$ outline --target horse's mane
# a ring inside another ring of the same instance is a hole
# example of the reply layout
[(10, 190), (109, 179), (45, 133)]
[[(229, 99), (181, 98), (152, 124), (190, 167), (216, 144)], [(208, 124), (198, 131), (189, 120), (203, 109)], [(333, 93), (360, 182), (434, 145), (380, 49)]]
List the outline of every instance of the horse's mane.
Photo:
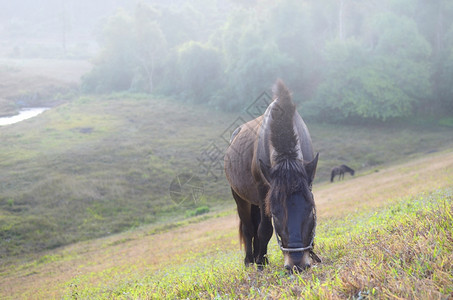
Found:
[(271, 142), (278, 155), (284, 156), (297, 157), (296, 147), (297, 145), (297, 138), (294, 130), (293, 121), (293, 117), (296, 108), (294, 103), (292, 101), (291, 93), (280, 79), (279, 79), (273, 89), (275, 102), (272, 107), (271, 114), (270, 130), (271, 134)]
[(275, 101), (270, 114), (271, 118), (270, 123), (270, 139), (275, 152), (273, 159), (275, 163), (272, 167), (270, 173), (271, 177), (270, 188), (266, 200), (266, 210), (269, 215), (271, 212), (271, 208), (277, 205), (286, 206), (286, 198), (293, 193), (301, 191), (304, 193), (304, 198), (308, 200), (313, 204), (313, 199), (309, 194), (308, 177), (304, 166), (302, 160), (298, 159), (298, 140), (293, 123), (293, 117), (296, 111), (296, 107), (292, 100), (291, 93), (280, 79), (274, 87), (274, 97)]
[(354, 170), (346, 165), (342, 164), (344, 165), (341, 165), (341, 169), (342, 168), (347, 171), (352, 172), (354, 172)]

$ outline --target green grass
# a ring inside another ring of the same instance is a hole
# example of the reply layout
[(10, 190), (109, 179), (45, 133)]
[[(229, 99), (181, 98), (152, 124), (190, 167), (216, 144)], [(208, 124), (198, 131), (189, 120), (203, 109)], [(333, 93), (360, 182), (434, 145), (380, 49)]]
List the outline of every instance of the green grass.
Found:
[[(345, 164), (360, 172), (375, 170), (428, 153), (435, 152), (443, 149), (453, 137), (448, 131), (453, 132), (448, 128), (435, 126), (428, 122), (424, 124), (418, 124), (398, 123), (365, 125), (361, 126), (320, 124), (308, 124), (312, 138), (315, 151), (321, 152), (316, 177), (317, 182), (329, 180), (332, 167)], [(350, 175), (346, 174), (346, 178)]]
[[(0, 221), (0, 234), (2, 238), (1, 256), (7, 256), (50, 248), (80, 240), (97, 237), (125, 230), (144, 224), (165, 221), (169, 217), (184, 216), (186, 209), (196, 209), (195, 203), (180, 207), (174, 204), (170, 198), (168, 189), (173, 178), (181, 172), (194, 172), (198, 167), (196, 157), (212, 136), (218, 135), (201, 117), (206, 111), (199, 111), (163, 100), (146, 98), (139, 96), (129, 99), (122, 99), (113, 96), (108, 98), (83, 97), (73, 102), (56, 108), (35, 119), (1, 129), (0, 163), (1, 177), (0, 209), (3, 217)], [(205, 190), (212, 193), (212, 188), (207, 184)], [(189, 128), (183, 124), (192, 124)]]
[[(198, 206), (207, 206), (210, 211), (218, 211), (234, 204), (227, 183), (219, 169), (214, 169), (215, 175), (203, 173), (199, 161), (204, 150), (213, 143), (222, 150), (227, 146), (220, 136), (239, 115), (212, 111), (205, 107), (185, 105), (171, 100), (146, 95), (115, 94), (106, 96), (83, 96), (47, 111), (38, 117), (0, 129), (0, 257), (5, 258), (39, 251), (124, 231), (146, 224), (159, 224), (164, 228), (168, 222), (178, 222), (191, 215)], [(345, 163), (362, 172), (428, 152), (440, 150), (451, 145), (453, 138), (453, 132), (446, 127), (398, 126), (364, 126), (360, 127), (317, 124), (309, 124), (315, 150), (321, 152), (317, 173), (317, 182), (329, 180), (330, 170), (333, 166)], [(171, 199), (169, 189), (171, 181), (180, 173), (197, 173), (203, 182), (204, 194), (199, 203), (189, 202), (179, 206)]]
[[(0, 129), (0, 296), (10, 298), (9, 288), (19, 298), (49, 298), (48, 294), (59, 295), (65, 290), (65, 298), (145, 299), (150, 298), (315, 298), (438, 298), (452, 296), (451, 191), (444, 191), (407, 200), (379, 211), (367, 211), (341, 218), (320, 220), (317, 238), (317, 251), (324, 259), (324, 263), (299, 275), (288, 276), (283, 270), (281, 254), (273, 240), (270, 249), (270, 266), (262, 272), (242, 267), (243, 253), (237, 249), (236, 229), (221, 237), (205, 237), (209, 243), (218, 238), (226, 248), (210, 247), (194, 252), (190, 249), (168, 262), (160, 256), (147, 260), (153, 266), (147, 267), (124, 263), (87, 273), (74, 274), (74, 278), (61, 285), (45, 282), (46, 278), (65, 273), (64, 261), (70, 266), (75, 262), (93, 266), (100, 262), (85, 256), (93, 246), (111, 253), (112, 260), (124, 250), (120, 248), (143, 238), (184, 229), (200, 222), (219, 220), (234, 213), (234, 204), (226, 180), (217, 172), (218, 179), (201, 173), (198, 159), (208, 145), (227, 146), (220, 136), (238, 116), (248, 119), (244, 114), (228, 114), (153, 96), (123, 93), (110, 95), (77, 97), (74, 88), (82, 74), (89, 69), (89, 64), (75, 61), (60, 62), (40, 60), (1, 62), (0, 115), (15, 113), (20, 106), (56, 106), (38, 117)], [(358, 126), (308, 123), (315, 150), (320, 152), (316, 183), (328, 181), (331, 167), (344, 163), (355, 168), (360, 176), (399, 162), (452, 147), (451, 119), (445, 118), (440, 121), (362, 125)], [(177, 205), (170, 199), (169, 186), (177, 174), (198, 173), (203, 183), (204, 195), (198, 201)], [(60, 246), (118, 233), (126, 232), (109, 238), (74, 244), (75, 248)], [(161, 265), (166, 268), (155, 271)]]
[(204, 298), (208, 299), (271, 298), (283, 299), (300, 297), (304, 299), (348, 298), (361, 299), (366, 298), (377, 299), (400, 298), (427, 299), (448, 298), (453, 292), (453, 196), (451, 190), (443, 190), (413, 198), (402, 200), (395, 204), (376, 211), (368, 211), (333, 220), (322, 220), (318, 226), (316, 242), (316, 252), (324, 259), (322, 263), (300, 274), (290, 275), (283, 271), (282, 263), (283, 259), (275, 241), (271, 241), (270, 254), (270, 265), (261, 272), (253, 268), (245, 268), (242, 264), (242, 253), (238, 251), (224, 251), (220, 250), (203, 253), (195, 253), (190, 262), (167, 267), (163, 270), (143, 275), (134, 273), (133, 265), (129, 270), (105, 270), (100, 274), (102, 283), (97, 285), (90, 285), (90, 275), (77, 276), (66, 284), (67, 290), (65, 298), (90, 299), (185, 299)]
[(447, 127), (453, 127), (453, 118), (449, 117), (451, 118), (443, 118), (439, 120), (439, 124)]

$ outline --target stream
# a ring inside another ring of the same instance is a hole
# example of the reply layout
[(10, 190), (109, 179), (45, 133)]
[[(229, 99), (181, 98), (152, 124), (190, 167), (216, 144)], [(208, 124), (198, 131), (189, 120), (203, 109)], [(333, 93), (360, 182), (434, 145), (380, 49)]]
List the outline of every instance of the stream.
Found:
[(34, 108), (27, 108), (21, 109), (17, 115), (10, 116), (4, 117), (0, 117), (0, 126), (4, 126), (14, 124), (19, 122), (36, 116), (49, 109), (50, 108), (44, 107), (36, 107)]

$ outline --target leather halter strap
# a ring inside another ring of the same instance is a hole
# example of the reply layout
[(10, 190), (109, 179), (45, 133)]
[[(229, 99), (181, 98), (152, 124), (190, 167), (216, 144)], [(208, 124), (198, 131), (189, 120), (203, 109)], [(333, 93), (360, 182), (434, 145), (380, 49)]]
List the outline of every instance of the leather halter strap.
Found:
[(310, 252), (310, 256), (311, 258), (319, 263), (321, 262), (321, 259), (314, 253), (313, 248), (314, 239), (316, 235), (316, 228), (317, 224), (316, 219), (316, 210), (314, 206), (313, 211), (313, 212), (315, 220), (315, 224), (313, 228), (313, 233), (312, 238), (308, 246), (304, 247), (283, 247), (279, 234), (277, 232), (274, 219), (274, 217), (272, 214), (272, 219), (274, 230), (278, 244), (280, 248), (283, 252), (289, 252), (287, 253), (296, 252), (303, 252), (309, 250)]

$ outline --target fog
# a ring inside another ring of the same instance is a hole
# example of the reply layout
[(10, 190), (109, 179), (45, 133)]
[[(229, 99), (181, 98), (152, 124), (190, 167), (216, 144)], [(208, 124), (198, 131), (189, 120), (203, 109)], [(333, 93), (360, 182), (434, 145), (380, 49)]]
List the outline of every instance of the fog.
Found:
[[(102, 23), (102, 19), (112, 14), (120, 7), (131, 7), (132, 1), (71, 1), (59, 0), (31, 1), (21, 0), (17, 1), (2, 1), (0, 13), (0, 36), (2, 43), (2, 56), (46, 56), (40, 52), (40, 48), (52, 49), (52, 56), (67, 55), (66, 51), (80, 46), (78, 57), (86, 57), (91, 56), (95, 53), (96, 39), (96, 31)], [(36, 48), (35, 53), (20, 53), (23, 48), (32, 47)]]
[(401, 0), (369, 1), (340, 0), (336, 1), (234, 1), (230, 0), (152, 1), (2, 1), (0, 12), (0, 56), (15, 59), (67, 59), (88, 60), (94, 64), (93, 70), (84, 77), (81, 88), (84, 93), (108, 93), (114, 91), (142, 92), (165, 95), (184, 102), (205, 104), (215, 109), (238, 111), (263, 91), (267, 91), (276, 78), (283, 78), (297, 95), (295, 100), (307, 110), (306, 116), (317, 119), (341, 121), (346, 119), (383, 121), (420, 115), (451, 115), (453, 92), (453, 3), (443, 0), (430, 2)]
[[(426, 253), (408, 252), (405, 237), (415, 237), (412, 246), (420, 242), (417, 221), (431, 222), (420, 208), (435, 198), (435, 221), (442, 225), (445, 220), (436, 214), (451, 199), (453, 128), (453, 0), (147, 0), (0, 0), (0, 274), (0, 298), (163, 298), (232, 297), (278, 297), (282, 288), (288, 288), (288, 297), (303, 296), (301, 288), (322, 298), (336, 288), (338, 297), (360, 298), (364, 295), (424, 298), (453, 290), (442, 286), (447, 279), (451, 249), (431, 251), (435, 240), (425, 236)], [(239, 252), (235, 204), (224, 170), (224, 154), (233, 132), (245, 122), (261, 115), (272, 100), (272, 86), (280, 77), (292, 93), (292, 99), (310, 131), (314, 152), (319, 154), (313, 191), (319, 217), (321, 254), (326, 263), (286, 280), (275, 255), (268, 273), (243, 268)], [(368, 250), (386, 243), (389, 237), (401, 239), (402, 251), (388, 257), (408, 270), (404, 289), (392, 263), (385, 273), (360, 276), (371, 281), (368, 287), (339, 273), (357, 277), (349, 266), (371, 269), (375, 262), (362, 264), (364, 257), (384, 258), (390, 253)], [(340, 266), (331, 261), (350, 247), (350, 260), (339, 259)], [(340, 179), (331, 173), (337, 166), (350, 172)], [(404, 201), (383, 211), (381, 219), (377, 206)], [(393, 234), (407, 225), (414, 228), (415, 232)], [(233, 294), (215, 288), (232, 285)], [(371, 222), (383, 243), (370, 233)], [(209, 271), (209, 277), (198, 276), (197, 269)], [(306, 288), (317, 273), (323, 275)], [(240, 268), (241, 278), (230, 274)], [(392, 281), (394, 290), (383, 291)], [(331, 270), (332, 277), (323, 271), (324, 266)], [(437, 244), (443, 244), (447, 237), (440, 237)], [(400, 255), (402, 265), (393, 259)], [(402, 226), (391, 222), (403, 220)], [(358, 261), (355, 254), (364, 253)]]

